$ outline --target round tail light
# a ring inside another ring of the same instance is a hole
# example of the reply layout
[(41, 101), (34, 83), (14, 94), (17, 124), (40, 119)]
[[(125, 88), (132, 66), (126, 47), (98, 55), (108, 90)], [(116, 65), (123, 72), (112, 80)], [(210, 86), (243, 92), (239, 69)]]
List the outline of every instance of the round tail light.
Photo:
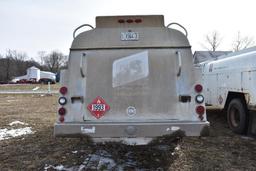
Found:
[(196, 92), (198, 93), (202, 92), (203, 88), (204, 87), (200, 84), (196, 84), (198, 85), (194, 85), (196, 86), (194, 87)]
[(63, 86), (65, 87), (61, 87), (59, 91), (62, 95), (65, 95), (66, 94), (68, 90), (67, 87)]
[(60, 122), (63, 123), (65, 119), (64, 118), (62, 115), (59, 119)]
[(61, 108), (60, 107), (58, 111), (59, 115), (65, 115), (66, 111), (66, 109), (62, 107)]
[(196, 113), (199, 115), (203, 115), (205, 111), (205, 110), (204, 106), (197, 106), (196, 109)]

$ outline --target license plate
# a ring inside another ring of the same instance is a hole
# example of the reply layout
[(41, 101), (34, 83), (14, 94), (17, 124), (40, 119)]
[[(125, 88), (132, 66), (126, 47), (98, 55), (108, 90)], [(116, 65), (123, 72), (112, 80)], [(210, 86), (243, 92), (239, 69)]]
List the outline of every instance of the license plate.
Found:
[(124, 41), (135, 41), (139, 40), (139, 36), (138, 32), (121, 32), (121, 40)]

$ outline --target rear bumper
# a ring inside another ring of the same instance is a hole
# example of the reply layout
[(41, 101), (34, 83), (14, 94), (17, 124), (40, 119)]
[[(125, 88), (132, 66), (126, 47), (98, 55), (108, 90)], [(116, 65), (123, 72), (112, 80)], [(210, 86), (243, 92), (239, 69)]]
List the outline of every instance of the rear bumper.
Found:
[(93, 122), (79, 123), (63, 123), (65, 124), (56, 123), (54, 127), (54, 135), (57, 137), (77, 137), (88, 136), (94, 139), (107, 139), (130, 138), (137, 138), (141, 137), (146, 138), (152, 138), (164, 135), (170, 134), (178, 130), (184, 131), (187, 136), (198, 136), (207, 135), (208, 132), (209, 122), (205, 121), (206, 122), (143, 122), (137, 123), (139, 122), (133, 123), (122, 122), (98, 123)]

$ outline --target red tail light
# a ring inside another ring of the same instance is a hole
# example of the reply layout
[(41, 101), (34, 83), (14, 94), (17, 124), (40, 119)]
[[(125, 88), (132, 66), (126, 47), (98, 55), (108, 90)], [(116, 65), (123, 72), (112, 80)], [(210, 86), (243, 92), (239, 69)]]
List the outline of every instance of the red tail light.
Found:
[(67, 87), (64, 86), (60, 88), (59, 92), (63, 95), (65, 95), (66, 94), (68, 90)]
[(200, 84), (196, 84), (198, 85), (194, 85), (196, 86), (194, 87), (196, 92), (198, 93), (202, 92), (203, 88), (204, 87)]
[(66, 111), (66, 109), (62, 107), (61, 108), (60, 107), (58, 111), (59, 115), (65, 115)]
[(61, 123), (65, 121), (63, 120), (65, 120), (63, 116), (60, 116), (59, 120)]
[(203, 115), (205, 111), (205, 110), (204, 106), (197, 106), (196, 109), (196, 113), (199, 115)]

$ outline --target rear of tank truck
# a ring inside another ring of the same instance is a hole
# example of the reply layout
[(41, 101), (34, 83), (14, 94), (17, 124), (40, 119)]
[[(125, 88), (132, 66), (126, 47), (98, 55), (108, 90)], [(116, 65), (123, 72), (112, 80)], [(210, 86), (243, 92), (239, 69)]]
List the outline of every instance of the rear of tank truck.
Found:
[(209, 125), (206, 118), (204, 101), (203, 88), (201, 84), (201, 79), (193, 67), (191, 47), (186, 36), (187, 32), (181, 25), (174, 23), (184, 29), (185, 34), (177, 30), (169, 28), (172, 24), (165, 26), (163, 16), (159, 15), (155, 16), (128, 16), (96, 17), (96, 29), (89, 25), (81, 25), (91, 27), (90, 31), (84, 31), (74, 38), (70, 51), (68, 65), (68, 69), (61, 72), (61, 83), (59, 103), (59, 109), (57, 113), (57, 122), (55, 123), (54, 132), (55, 136), (71, 137), (88, 136), (97, 141), (122, 141), (146, 143), (156, 137), (173, 133), (175, 131), (180, 130), (184, 131), (187, 136), (200, 136), (205, 128)]

